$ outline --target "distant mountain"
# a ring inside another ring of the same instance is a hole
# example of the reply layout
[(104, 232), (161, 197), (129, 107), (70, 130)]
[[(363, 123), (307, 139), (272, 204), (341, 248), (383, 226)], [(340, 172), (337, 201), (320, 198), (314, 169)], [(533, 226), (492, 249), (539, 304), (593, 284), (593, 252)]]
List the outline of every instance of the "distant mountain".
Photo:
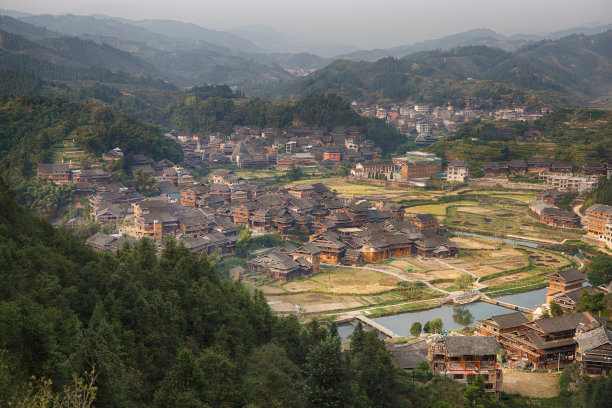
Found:
[(268, 50), (273, 53), (288, 54), (302, 54), (306, 53), (315, 54), (331, 60), (331, 57), (343, 53), (356, 51), (359, 48), (353, 45), (337, 43), (330, 41), (323, 43), (318, 42), (311, 39), (295, 39), (299, 35), (287, 31), (274, 28), (261, 24), (254, 24), (232, 28), (228, 30), (237, 35), (248, 39), (260, 47)]
[(336, 92), (353, 99), (367, 96), (379, 99), (402, 100), (409, 98), (420, 101), (440, 103), (461, 100), (468, 95), (484, 99), (507, 98), (519, 102), (532, 92), (542, 92), (566, 102), (593, 98), (612, 84), (612, 31), (592, 36), (574, 35), (555, 41), (543, 41), (527, 45), (512, 54), (497, 48), (481, 46), (463, 47), (448, 51), (430, 51), (413, 54), (401, 59), (389, 57), (373, 62), (335, 61), (324, 68), (296, 81), (278, 85), (272, 89), (253, 91), (257, 95), (271, 97), (296, 97), (311, 93)]
[(100, 68), (116, 73), (121, 72), (141, 76), (146, 75), (160, 78), (162, 76), (158, 69), (152, 65), (131, 54), (104, 44), (99, 44), (92, 41), (80, 39), (76, 37), (45, 38), (35, 41), (31, 41), (21, 36), (0, 31), (0, 49), (7, 52), (3, 55), (6, 59), (15, 56), (28, 56), (54, 64), (77, 68), (93, 67)]
[(27, 23), (7, 15), (0, 15), (0, 29), (11, 33), (23, 36), (31, 40), (35, 40), (45, 38), (62, 37), (61, 33)]
[(229, 32), (213, 30), (207, 29), (194, 24), (170, 20), (151, 20), (135, 21), (123, 20), (125, 21), (144, 28), (151, 32), (170, 37), (192, 40), (197, 40), (227, 48), (232, 51), (252, 53), (264, 53), (271, 52), (263, 47), (256, 46), (252, 40), (248, 40), (243, 37), (235, 35)]
[(458, 47), (471, 46), (484, 46), (500, 48), (506, 51), (515, 51), (530, 42), (545, 40), (556, 40), (571, 34), (582, 34), (589, 35), (598, 34), (610, 29), (610, 25), (599, 25), (594, 27), (576, 27), (542, 35), (530, 34), (516, 34), (508, 37), (489, 29), (473, 29), (464, 32), (443, 37), (439, 39), (428, 40), (408, 45), (398, 46), (385, 49), (361, 50), (346, 54), (337, 55), (334, 59), (342, 59), (358, 61), (368, 61), (373, 62), (388, 56), (400, 58), (417, 52), (439, 50), (450, 50)]

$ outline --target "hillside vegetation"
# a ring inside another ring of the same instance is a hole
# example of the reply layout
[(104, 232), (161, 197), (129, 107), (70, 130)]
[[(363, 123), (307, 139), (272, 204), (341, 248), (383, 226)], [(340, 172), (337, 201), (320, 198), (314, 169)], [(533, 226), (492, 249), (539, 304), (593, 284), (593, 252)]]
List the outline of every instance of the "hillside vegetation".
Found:
[[(448, 162), (457, 159), (467, 161), (474, 169), (478, 169), (485, 162), (518, 159), (524, 159), (531, 156), (547, 156), (553, 159), (570, 161), (577, 166), (583, 165), (585, 161), (606, 159), (612, 155), (612, 112), (586, 109), (562, 109), (548, 114), (533, 123), (518, 121), (499, 121), (493, 122), (476, 120), (461, 125), (457, 132), (444, 141), (439, 142), (426, 149), (437, 154)], [(537, 136), (535, 141), (516, 141), (526, 132), (531, 132)]]
[(167, 122), (176, 124), (190, 132), (204, 134), (218, 130), (229, 131), (233, 125), (248, 125), (262, 127), (288, 128), (292, 125), (322, 127), (330, 130), (338, 126), (360, 125), (366, 127), (367, 131), (366, 137), (371, 140), (387, 154), (407, 147), (399, 147), (408, 142), (406, 137), (388, 126), (380, 119), (362, 117), (352, 110), (347, 102), (335, 95), (308, 95), (295, 102), (289, 101), (268, 101), (257, 98), (251, 99), (240, 99), (226, 87), (198, 87), (188, 92), (176, 102), (168, 106), (164, 111)]
[(461, 106), (461, 100), (466, 97), (491, 98), (505, 102), (525, 104), (555, 100), (560, 104), (572, 103), (599, 95), (602, 86), (609, 84), (612, 79), (612, 30), (604, 33), (590, 36), (572, 35), (556, 41), (544, 41), (527, 45), (512, 53), (483, 46), (469, 46), (446, 51), (429, 51), (409, 55), (401, 59), (389, 57), (373, 62), (336, 61), (328, 66), (301, 79), (255, 93), (262, 95), (292, 97), (314, 92), (335, 92), (352, 99), (367, 97), (399, 101), (409, 98), (417, 102), (427, 102), (439, 105), (445, 103)]
[(125, 166), (129, 165), (131, 156), (140, 152), (158, 160), (165, 158), (178, 162), (182, 161), (182, 152), (180, 146), (173, 141), (163, 136), (158, 128), (138, 122), (133, 118), (116, 112), (106, 107), (91, 103), (74, 103), (59, 99), (48, 99), (41, 97), (0, 97), (0, 176), (16, 191), (23, 202), (33, 203), (32, 188), (40, 190), (34, 179), (38, 163), (52, 162), (52, 148), (66, 139), (72, 139), (87, 152), (99, 157), (102, 153), (115, 147), (121, 147), (125, 152)]

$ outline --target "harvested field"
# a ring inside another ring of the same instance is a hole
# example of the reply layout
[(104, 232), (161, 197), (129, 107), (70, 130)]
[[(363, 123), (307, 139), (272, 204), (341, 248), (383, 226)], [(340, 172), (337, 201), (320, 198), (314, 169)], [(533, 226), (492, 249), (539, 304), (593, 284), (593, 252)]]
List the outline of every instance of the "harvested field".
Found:
[(280, 287), (290, 292), (315, 291), (320, 293), (341, 294), (366, 294), (379, 293), (396, 289), (400, 279), (380, 272), (358, 269), (337, 267), (328, 269), (308, 278), (287, 282)]
[(270, 294), (280, 294), (285, 293), (285, 290), (282, 289), (278, 287), (268, 285), (264, 285), (259, 288), (259, 289), (263, 291), (263, 293), (267, 295)]
[(493, 279), (486, 281), (486, 284), (490, 286), (495, 285), (502, 283), (525, 278), (532, 276), (530, 274), (526, 273), (522, 272), (524, 273), (519, 273), (511, 275)]
[(491, 250), (496, 249), (494, 245), (490, 244), (490, 241), (484, 240), (479, 240), (474, 238), (456, 237), (452, 237), (452, 241), (456, 243), (460, 248), (465, 249), (472, 249)]
[(525, 396), (543, 398), (551, 398), (557, 396), (559, 393), (558, 375), (545, 373), (536, 373), (514, 370), (510, 370), (504, 369), (503, 378), (503, 391), (507, 393), (518, 394)]

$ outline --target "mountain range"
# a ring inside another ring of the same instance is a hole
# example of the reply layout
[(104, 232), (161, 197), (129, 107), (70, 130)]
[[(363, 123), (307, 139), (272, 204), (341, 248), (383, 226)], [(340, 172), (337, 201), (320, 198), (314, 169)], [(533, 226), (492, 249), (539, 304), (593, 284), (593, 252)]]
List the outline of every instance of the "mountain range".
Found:
[[(85, 79), (114, 83), (137, 83), (141, 77), (171, 83), (182, 87), (208, 83), (240, 87), (248, 93), (271, 98), (300, 96), (311, 92), (337, 92), (349, 98), (372, 97), (395, 100), (410, 97), (426, 100), (440, 100), (486, 93), (484, 89), (489, 82), (506, 84), (512, 88), (497, 87), (494, 92), (519, 93), (527, 90), (545, 93), (566, 103), (585, 100), (609, 90), (610, 74), (610, 31), (600, 34), (607, 26), (579, 27), (545, 35), (520, 35), (506, 36), (487, 29), (476, 29), (434, 40), (380, 50), (358, 50), (331, 58), (322, 57), (312, 52), (295, 52), (299, 50), (316, 50), (311, 42), (263, 25), (244, 26), (225, 30), (211, 30), (193, 24), (169, 20), (147, 20), (135, 21), (99, 15), (86, 16), (68, 15), (30, 15), (0, 10), (0, 59), (0, 69), (18, 71), (23, 69), (46, 80), (63, 80)], [(330, 48), (351, 49), (350, 45), (329, 44)], [(594, 35), (572, 35), (558, 39), (571, 31)]]

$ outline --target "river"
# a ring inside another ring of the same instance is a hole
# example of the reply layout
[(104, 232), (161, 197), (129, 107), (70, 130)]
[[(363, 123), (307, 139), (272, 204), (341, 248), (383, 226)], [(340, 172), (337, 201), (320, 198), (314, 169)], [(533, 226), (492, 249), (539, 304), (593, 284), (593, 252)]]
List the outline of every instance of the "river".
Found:
[[(457, 306), (447, 305), (432, 309), (415, 312), (411, 312), (371, 319), (388, 328), (399, 335), (409, 337), (412, 323), (419, 322), (424, 325), (428, 321), (438, 318), (442, 319), (444, 330), (450, 330), (459, 329), (468, 326), (474, 326), (478, 324), (477, 320), (488, 318), (494, 315), (504, 314), (513, 312), (511, 309), (483, 302), (476, 302), (465, 305)], [(512, 304), (529, 308), (533, 308), (545, 302), (547, 288), (511, 295), (496, 297), (495, 299), (511, 303)], [(354, 328), (354, 324), (341, 324), (338, 329), (343, 341), (346, 341), (348, 337), (352, 332)]]

